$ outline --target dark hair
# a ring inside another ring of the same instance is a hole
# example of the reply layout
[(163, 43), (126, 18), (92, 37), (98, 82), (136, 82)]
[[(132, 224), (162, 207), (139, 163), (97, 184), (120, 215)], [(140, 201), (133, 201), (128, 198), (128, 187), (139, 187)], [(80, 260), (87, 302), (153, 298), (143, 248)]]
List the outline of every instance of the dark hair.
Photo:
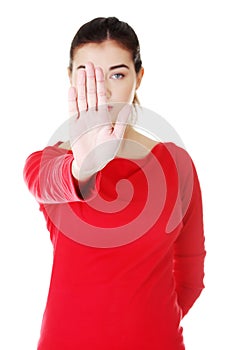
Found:
[(69, 67), (72, 71), (72, 64), (76, 48), (85, 44), (90, 43), (100, 43), (104, 41), (109, 39), (117, 41), (123, 47), (131, 52), (135, 68), (136, 73), (139, 72), (142, 65), (140, 54), (140, 48), (138, 39), (136, 34), (134, 31), (126, 22), (120, 21), (115, 17), (98, 17), (83, 25), (80, 28), (73, 39), (70, 50), (70, 62)]

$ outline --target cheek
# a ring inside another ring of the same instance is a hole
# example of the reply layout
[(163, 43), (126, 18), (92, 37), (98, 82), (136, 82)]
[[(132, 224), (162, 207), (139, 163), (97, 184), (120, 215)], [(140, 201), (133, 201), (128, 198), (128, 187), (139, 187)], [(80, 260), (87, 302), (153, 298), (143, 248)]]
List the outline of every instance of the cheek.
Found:
[(124, 86), (121, 87), (119, 91), (119, 93), (121, 96), (126, 98), (130, 103), (133, 98), (135, 93), (135, 90), (136, 86), (133, 81), (132, 81), (125, 83)]
[(135, 87), (133, 86), (130, 87), (132, 88), (129, 88), (127, 92), (128, 98), (128, 102), (131, 103), (133, 102), (135, 94)]

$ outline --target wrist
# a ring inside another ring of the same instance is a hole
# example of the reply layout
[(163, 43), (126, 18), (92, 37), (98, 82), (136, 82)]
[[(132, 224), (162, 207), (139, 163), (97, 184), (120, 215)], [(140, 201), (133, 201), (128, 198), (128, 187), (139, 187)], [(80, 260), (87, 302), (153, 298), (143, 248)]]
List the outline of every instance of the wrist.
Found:
[(89, 181), (91, 177), (96, 173), (92, 171), (87, 171), (82, 169), (78, 166), (76, 160), (75, 162), (75, 158), (72, 162), (71, 168), (72, 176), (77, 180), (81, 182), (85, 182)]

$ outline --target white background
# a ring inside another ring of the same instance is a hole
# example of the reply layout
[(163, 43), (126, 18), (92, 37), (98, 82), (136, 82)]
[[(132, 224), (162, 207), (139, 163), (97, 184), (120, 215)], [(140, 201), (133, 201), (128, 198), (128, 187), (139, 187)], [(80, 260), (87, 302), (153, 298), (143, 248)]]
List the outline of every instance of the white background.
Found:
[(232, 127), (230, 123), (233, 116), (233, 20), (232, 2), (224, 0), (162, 1), (97, 1), (9, 1), (0, 8), (0, 36), (1, 54), (0, 75), (1, 93), (0, 97), (1, 119), (1, 171), (0, 192), (1, 196), (0, 267), (0, 348), (4, 350), (29, 350), (36, 349), (48, 288), (52, 258), (52, 248), (42, 215), (38, 210), (38, 206), (24, 184), (22, 173), (25, 160), (29, 154), (44, 147), (55, 130), (67, 117), (67, 89), (69, 85), (66, 69), (69, 59), (70, 42), (80, 25), (96, 16), (116, 16), (128, 22), (136, 31), (140, 40), (145, 76), (139, 91), (139, 97), (142, 105), (155, 111), (173, 125), (182, 138), (195, 163), (201, 184), (203, 196), (207, 256), (206, 265), (205, 290), (183, 321), (186, 350), (233, 349), (232, 330), (232, 297), (233, 293), (232, 254), (232, 177)]

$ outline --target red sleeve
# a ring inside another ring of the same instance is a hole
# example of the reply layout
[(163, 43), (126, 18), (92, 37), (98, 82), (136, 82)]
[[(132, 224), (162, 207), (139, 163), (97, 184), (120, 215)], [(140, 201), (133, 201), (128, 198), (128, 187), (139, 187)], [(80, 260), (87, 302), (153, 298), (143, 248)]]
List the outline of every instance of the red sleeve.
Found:
[(178, 161), (178, 171), (180, 178), (180, 189), (183, 208), (183, 227), (180, 234), (177, 239), (174, 246), (174, 272), (178, 302), (181, 307), (183, 312), (183, 316), (187, 313), (200, 294), (204, 286), (203, 280), (204, 278), (204, 261), (206, 253), (204, 243), (203, 215), (201, 189), (195, 167), (192, 161), (186, 151), (182, 150), (181, 155)]
[[(38, 202), (45, 204), (71, 202), (84, 200), (80, 192), (78, 181), (72, 177), (71, 166), (73, 160), (73, 156), (72, 152), (60, 148), (56, 146), (48, 146), (43, 150), (32, 153), (27, 159), (24, 169), (24, 179), (30, 191), (35, 197)], [(88, 186), (88, 195), (85, 191), (85, 199), (90, 198), (96, 193), (95, 183), (92, 180), (91, 186)]]

